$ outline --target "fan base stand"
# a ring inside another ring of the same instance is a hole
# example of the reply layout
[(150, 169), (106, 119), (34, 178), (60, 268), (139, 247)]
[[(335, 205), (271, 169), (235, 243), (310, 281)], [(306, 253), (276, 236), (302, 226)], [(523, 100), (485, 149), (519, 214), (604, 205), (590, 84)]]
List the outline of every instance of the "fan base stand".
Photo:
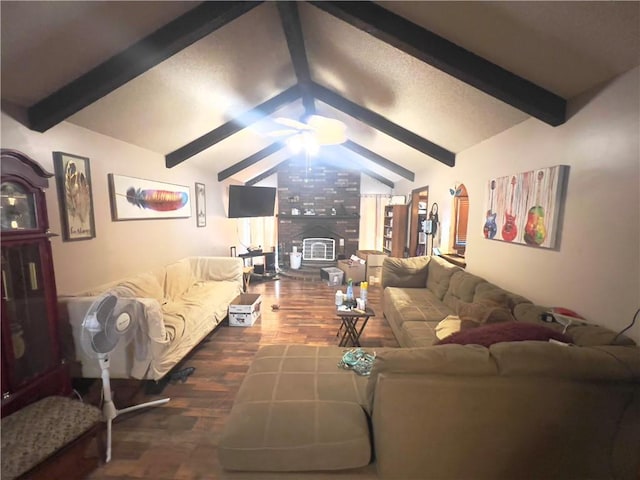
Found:
[(169, 402), (170, 398), (166, 398), (143, 403), (117, 410), (112, 400), (106, 401), (103, 407), (103, 415), (107, 422), (107, 446), (105, 462), (108, 463), (111, 459), (112, 423), (114, 419), (123, 414), (145, 408), (155, 407)]
[(111, 459), (112, 429), (112, 422), (118, 415), (145, 408), (159, 406), (168, 402), (171, 398), (165, 398), (128, 407), (121, 409), (117, 409), (114, 403), (110, 384), (109, 369), (110, 362), (108, 354), (100, 354), (99, 359), (101, 370), (102, 383), (104, 399), (103, 412), (103, 416), (107, 424), (107, 443), (105, 459), (105, 463), (108, 463)]

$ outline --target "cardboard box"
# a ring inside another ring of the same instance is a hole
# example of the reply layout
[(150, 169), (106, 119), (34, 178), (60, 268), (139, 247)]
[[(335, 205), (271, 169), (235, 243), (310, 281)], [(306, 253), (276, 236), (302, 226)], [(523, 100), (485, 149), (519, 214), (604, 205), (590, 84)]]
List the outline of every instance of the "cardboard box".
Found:
[(261, 296), (257, 294), (244, 293), (239, 295), (233, 300), (229, 306), (229, 326), (252, 326), (261, 314)]
[(326, 279), (329, 286), (342, 285), (344, 272), (341, 269), (334, 267), (321, 268), (321, 279)]
[(346, 282), (348, 279), (352, 279), (354, 285), (366, 280), (366, 264), (362, 264), (358, 262), (351, 262), (348, 260), (339, 260), (337, 264), (338, 268), (344, 272), (344, 278)]
[(367, 277), (370, 285), (381, 285), (382, 270), (382, 266), (376, 266), (372, 267), (367, 265)]
[(381, 251), (373, 250), (356, 250), (356, 256), (365, 260), (367, 265), (373, 267), (381, 267), (385, 258), (387, 257), (387, 254)]

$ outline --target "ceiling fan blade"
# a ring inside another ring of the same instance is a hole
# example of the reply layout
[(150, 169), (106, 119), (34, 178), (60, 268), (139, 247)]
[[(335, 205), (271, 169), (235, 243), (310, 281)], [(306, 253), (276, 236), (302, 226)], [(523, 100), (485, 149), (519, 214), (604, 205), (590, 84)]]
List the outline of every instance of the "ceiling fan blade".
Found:
[(318, 115), (311, 115), (307, 120), (307, 125), (315, 129), (328, 128), (341, 128), (346, 129), (346, 125), (342, 121), (335, 119), (322, 116)]
[(299, 131), (298, 130), (290, 129), (285, 129), (281, 130), (277, 130), (273, 131), (267, 133), (267, 136), (272, 137), (280, 137), (294, 135), (299, 133)]
[(283, 117), (274, 118), (274, 122), (278, 123), (282, 125), (286, 126), (300, 130), (311, 130), (312, 128), (305, 124), (301, 122), (291, 119)]
[(314, 131), (317, 141), (321, 145), (335, 145), (343, 143), (347, 140), (346, 129), (346, 125), (342, 122), (338, 120), (315, 115), (309, 118), (308, 121), (309, 125), (314, 128)]

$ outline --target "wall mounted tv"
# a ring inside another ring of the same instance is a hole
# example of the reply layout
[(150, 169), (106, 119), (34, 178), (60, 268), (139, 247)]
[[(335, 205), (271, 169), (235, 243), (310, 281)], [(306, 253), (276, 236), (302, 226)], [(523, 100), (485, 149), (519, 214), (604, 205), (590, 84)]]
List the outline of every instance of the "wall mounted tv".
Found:
[(256, 217), (273, 216), (275, 208), (276, 188), (272, 187), (259, 187), (251, 186), (229, 185), (229, 194), (228, 218), (237, 218)]

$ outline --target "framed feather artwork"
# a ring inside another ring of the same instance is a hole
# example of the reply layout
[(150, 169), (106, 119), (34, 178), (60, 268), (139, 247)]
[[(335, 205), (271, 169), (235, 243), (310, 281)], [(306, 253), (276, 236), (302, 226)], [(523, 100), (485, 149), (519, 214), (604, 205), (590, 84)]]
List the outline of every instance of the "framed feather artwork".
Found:
[(92, 239), (96, 236), (92, 195), (92, 190), (89, 159), (61, 152), (53, 152), (54, 165), (61, 217), (62, 235), (64, 241), (72, 241)]
[(113, 221), (152, 219), (185, 218), (191, 217), (191, 199), (189, 187), (115, 174), (108, 174), (112, 216)]

